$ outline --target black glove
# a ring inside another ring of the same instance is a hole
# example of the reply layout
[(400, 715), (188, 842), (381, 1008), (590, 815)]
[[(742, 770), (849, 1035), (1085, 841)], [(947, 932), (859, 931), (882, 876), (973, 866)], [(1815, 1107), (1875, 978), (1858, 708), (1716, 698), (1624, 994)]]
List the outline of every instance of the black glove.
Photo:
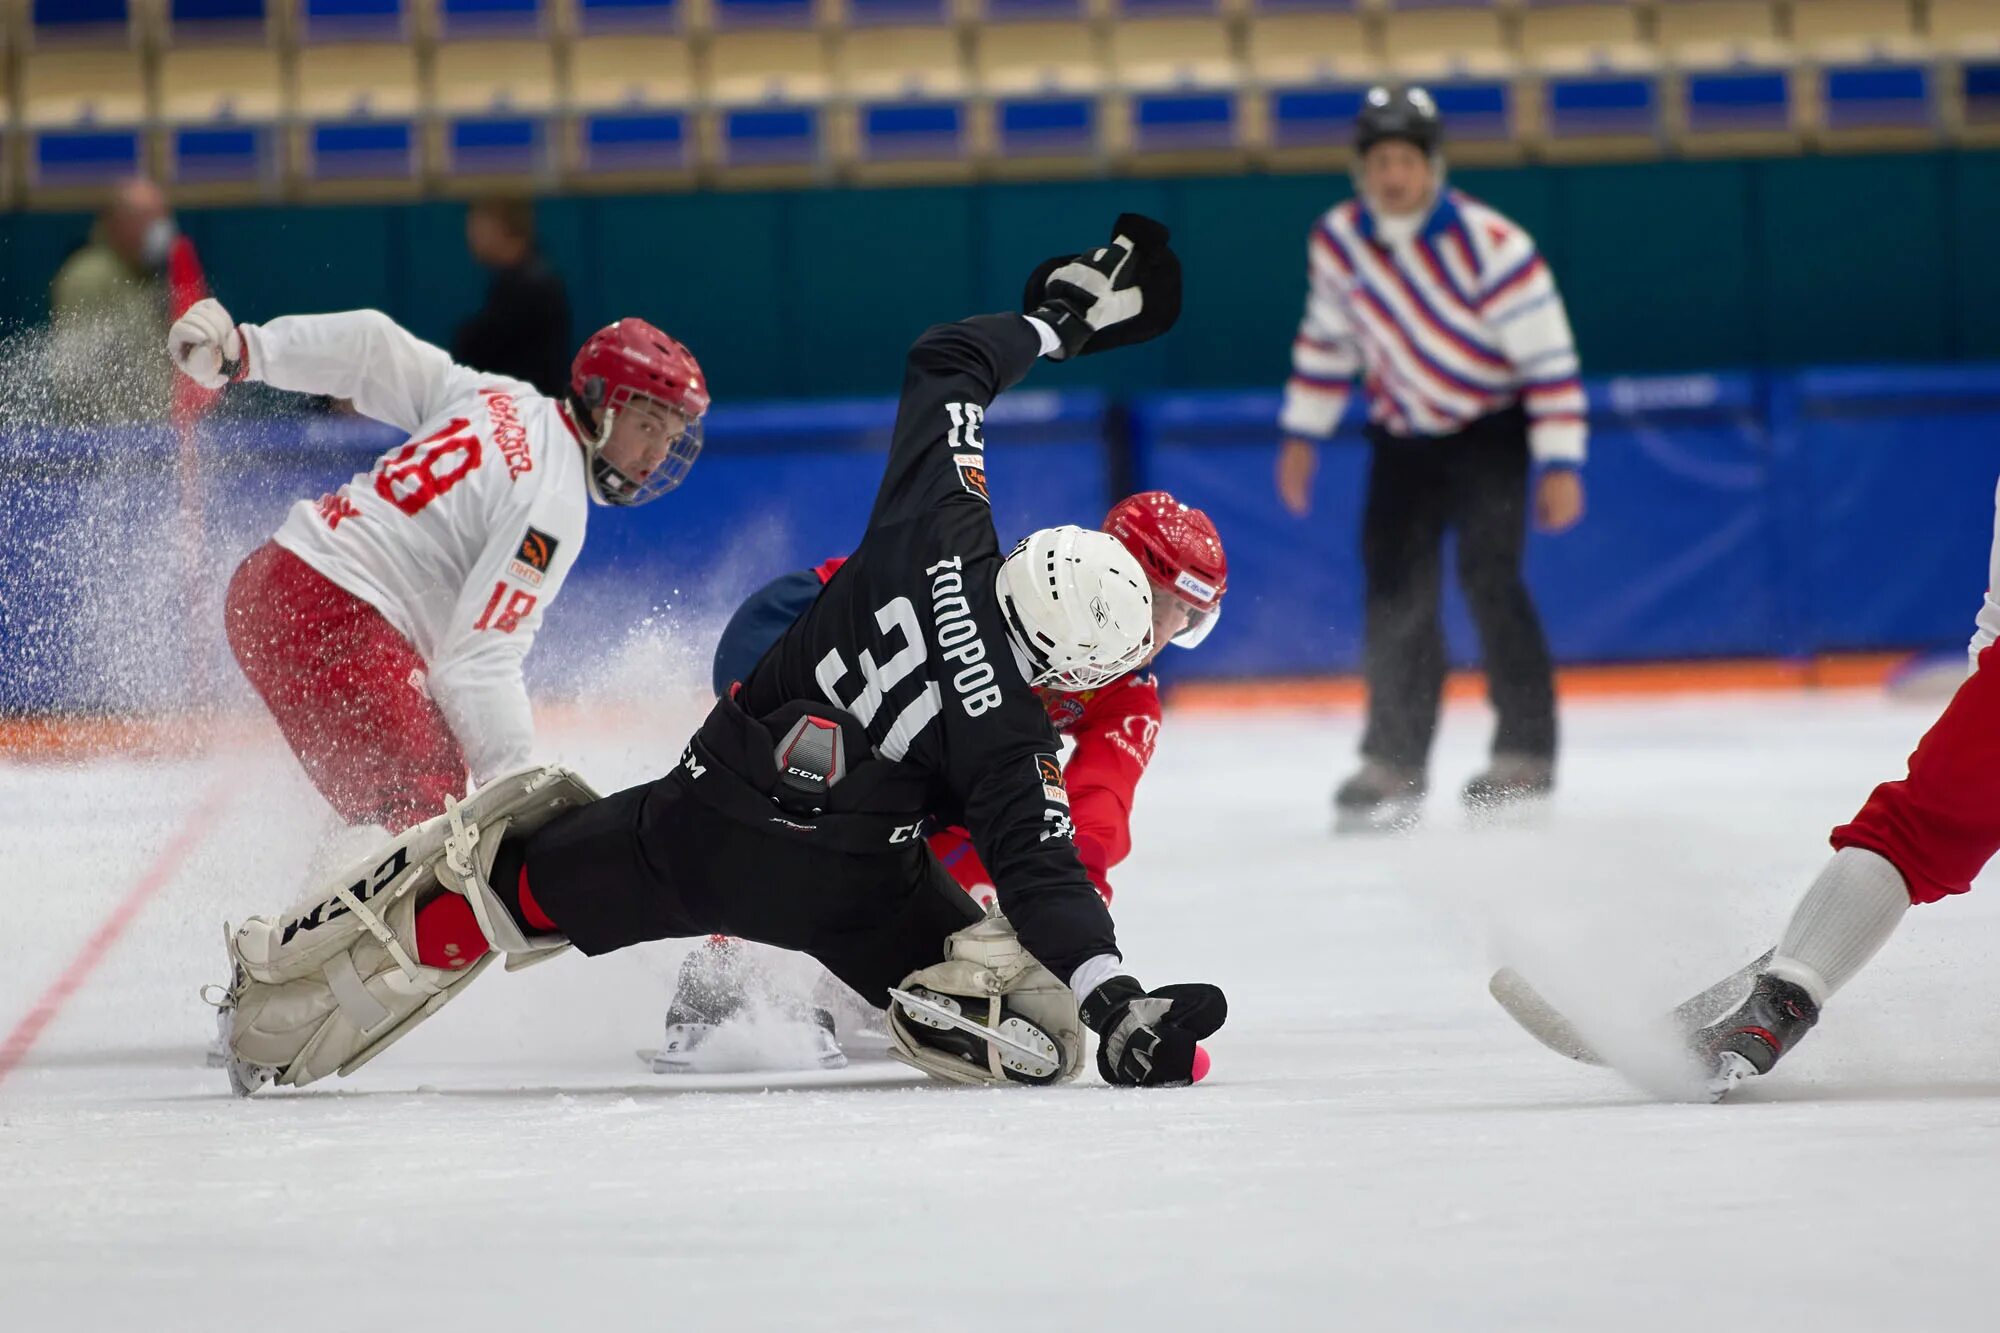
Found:
[(1085, 254), (1057, 256), (1043, 262), (1028, 279), (1022, 309), (1049, 324), (1063, 344), (1060, 358), (1095, 353), (1144, 341), (1166, 332), (1178, 318), (1181, 304), (1181, 267), (1165, 226), (1141, 215), (1128, 213), (1118, 217), (1111, 244)]
[(1101, 1037), (1097, 1058), (1099, 1073), (1107, 1083), (1124, 1086), (1172, 1086), (1193, 1082), (1196, 1042), (1218, 1030), (1227, 1018), (1226, 998), (1220, 988), (1205, 983), (1172, 985), (1148, 993), (1132, 976), (1117, 975), (1098, 986), (1081, 1004), (1082, 1019)]

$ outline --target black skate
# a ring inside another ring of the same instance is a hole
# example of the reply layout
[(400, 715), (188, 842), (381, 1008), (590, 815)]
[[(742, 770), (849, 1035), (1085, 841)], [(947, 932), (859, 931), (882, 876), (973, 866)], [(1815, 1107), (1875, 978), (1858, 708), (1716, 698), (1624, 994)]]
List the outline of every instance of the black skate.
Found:
[[(756, 986), (740, 942), (728, 937), (712, 936), (685, 957), (666, 1017), (662, 1048), (645, 1054), (654, 1073), (713, 1073), (764, 1072), (792, 1068), (840, 1069), (848, 1062), (836, 1038), (833, 1017), (828, 1010), (767, 992), (769, 988)], [(735, 1040), (726, 1025), (738, 1027)]]
[(1554, 790), (1554, 764), (1549, 758), (1535, 756), (1495, 754), (1487, 769), (1471, 778), (1461, 791), (1461, 801), (1468, 810), (1490, 814), (1547, 800)]
[(1398, 831), (1410, 829), (1420, 820), (1426, 787), (1422, 772), (1388, 765), (1369, 758), (1357, 773), (1340, 785), (1335, 794), (1335, 830), (1340, 833)]
[(1819, 1007), (1802, 987), (1765, 972), (1757, 976), (1748, 997), (1736, 1009), (1694, 1035), (1695, 1051), (1709, 1066), (1709, 1092), (1718, 1099), (1746, 1077), (1765, 1075), (1818, 1021)]

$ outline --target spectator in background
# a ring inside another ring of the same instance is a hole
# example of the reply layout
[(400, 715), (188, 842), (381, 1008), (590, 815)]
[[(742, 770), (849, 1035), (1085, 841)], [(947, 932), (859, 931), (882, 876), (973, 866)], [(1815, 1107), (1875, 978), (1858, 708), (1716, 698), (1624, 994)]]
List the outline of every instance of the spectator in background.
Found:
[(569, 307), (564, 282), (536, 250), (533, 200), (517, 196), (489, 196), (474, 201), (468, 209), (466, 227), (468, 247), (473, 257), (491, 273), (484, 306), (457, 328), (451, 351), (456, 362), (492, 373), (527, 381), (547, 397), (559, 397), (567, 391), (572, 347)]
[(172, 393), (172, 370), (160, 353), (170, 319), (166, 271), (178, 234), (162, 190), (150, 181), (135, 179), (119, 184), (97, 217), (85, 242), (67, 258), (51, 282), (52, 384), (57, 396), (56, 416), (78, 424), (165, 420)]
[(1443, 536), (1455, 530), (1458, 578), (1477, 628), (1498, 723), (1491, 763), (1461, 793), (1468, 806), (1483, 808), (1552, 792), (1557, 733), (1551, 660), (1543, 629), (1521, 574), (1530, 473), (1536, 522), (1546, 532), (1564, 532), (1582, 517), (1585, 403), (1570, 326), (1552, 277), (1527, 232), (1483, 203), (1445, 188), (1441, 121), (1431, 97), (1422, 88), (1371, 88), (1357, 121), (1358, 193), (1320, 218), (1309, 236), (1309, 294), (1285, 396), (1277, 484), (1283, 502), (1297, 516), (1308, 512), (1319, 442), (1335, 433), (1357, 374), (1366, 386), (1372, 457), (1362, 531), (1366, 603), (1364, 662), (1369, 704), (1360, 769), (1335, 794), (1337, 828), (1406, 828), (1419, 817), (1446, 671), (1446, 650), (1439, 611)]

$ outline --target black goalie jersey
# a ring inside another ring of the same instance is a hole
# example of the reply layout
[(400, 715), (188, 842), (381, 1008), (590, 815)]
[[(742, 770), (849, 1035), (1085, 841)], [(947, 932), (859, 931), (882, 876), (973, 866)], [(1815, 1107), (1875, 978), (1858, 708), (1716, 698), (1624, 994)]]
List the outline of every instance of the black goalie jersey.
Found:
[(1076, 856), (1055, 733), (1006, 632), (995, 584), (1003, 560), (989, 506), (982, 425), (985, 406), (1026, 374), (1039, 354), (1038, 333), (1021, 315), (989, 315), (929, 329), (910, 350), (887, 468), (864, 537), (813, 604), (760, 660), (738, 699), (751, 716), (765, 716), (793, 699), (824, 699), (860, 720), (878, 757), (916, 767), (930, 783), (929, 815), (966, 827), (994, 880), (1000, 904), (1027, 950), (1065, 982), (1089, 958), (1117, 952), (1111, 918)]

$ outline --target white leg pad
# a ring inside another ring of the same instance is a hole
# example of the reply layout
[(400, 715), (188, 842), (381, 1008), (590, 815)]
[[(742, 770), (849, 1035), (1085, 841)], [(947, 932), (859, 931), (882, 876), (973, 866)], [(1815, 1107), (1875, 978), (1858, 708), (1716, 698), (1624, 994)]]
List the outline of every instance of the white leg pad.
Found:
[(545, 959), (568, 947), (562, 936), (525, 937), (485, 881), (505, 830), (531, 831), (565, 809), (597, 799), (595, 793), (566, 769), (546, 766), (503, 777), (439, 816), (402, 833), (280, 917), (251, 918), (227, 937), (234, 975), (223, 1003), (231, 1057), (262, 1079), (299, 1087), (333, 1073), (350, 1074), (436, 1010), (493, 961), (492, 951), (462, 969), (429, 968), (416, 960), (415, 921), (419, 906), (444, 891), (464, 894), (495, 951), (508, 953), (511, 967)]

